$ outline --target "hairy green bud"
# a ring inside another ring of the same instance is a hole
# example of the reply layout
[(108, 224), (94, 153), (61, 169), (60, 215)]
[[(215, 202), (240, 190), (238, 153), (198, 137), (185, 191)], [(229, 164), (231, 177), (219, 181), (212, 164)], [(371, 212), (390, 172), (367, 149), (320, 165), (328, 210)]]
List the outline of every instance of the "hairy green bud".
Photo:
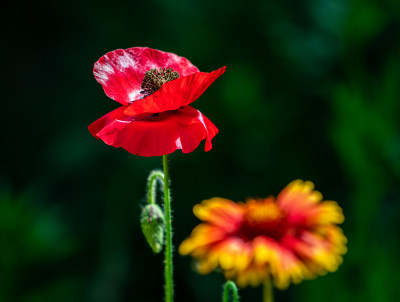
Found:
[(141, 225), (142, 231), (146, 239), (153, 251), (153, 252), (157, 253), (161, 252), (164, 243), (165, 221), (164, 214), (160, 207), (156, 204), (148, 204), (142, 209), (141, 218)]

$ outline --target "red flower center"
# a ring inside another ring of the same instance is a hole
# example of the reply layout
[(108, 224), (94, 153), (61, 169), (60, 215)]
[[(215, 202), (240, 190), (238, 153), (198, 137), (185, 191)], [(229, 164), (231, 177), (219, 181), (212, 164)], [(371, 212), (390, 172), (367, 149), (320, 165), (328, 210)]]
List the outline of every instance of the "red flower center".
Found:
[(141, 89), (143, 89), (140, 93), (145, 95), (146, 96), (150, 95), (157, 91), (164, 84), (180, 77), (179, 73), (171, 68), (165, 69), (167, 68), (163, 68), (159, 70), (157, 68), (153, 68), (146, 72), (141, 85)]
[(238, 237), (245, 241), (250, 241), (259, 236), (265, 236), (278, 241), (289, 231), (290, 227), (284, 218), (284, 215), (280, 209), (272, 199), (268, 199), (263, 201), (256, 201), (247, 203), (244, 215), (244, 218), (237, 232)]

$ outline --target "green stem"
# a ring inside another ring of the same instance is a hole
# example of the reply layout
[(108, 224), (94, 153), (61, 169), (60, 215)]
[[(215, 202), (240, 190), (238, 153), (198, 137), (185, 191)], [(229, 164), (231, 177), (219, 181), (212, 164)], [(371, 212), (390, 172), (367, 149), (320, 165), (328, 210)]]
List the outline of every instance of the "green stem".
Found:
[(169, 188), (169, 183), (168, 162), (167, 155), (163, 155), (164, 182), (164, 207), (166, 227), (166, 235), (165, 258), (165, 302), (173, 302), (173, 273), (172, 250), (172, 231), (171, 220), (172, 222), (171, 213), (170, 197)]
[(271, 278), (267, 277), (264, 282), (263, 289), (263, 302), (273, 302), (273, 289), (272, 285)]
[(164, 175), (162, 171), (158, 170), (153, 170), (150, 174), (148, 178), (148, 185), (147, 190), (148, 194), (147, 195), (148, 199), (148, 203), (152, 204), (156, 203), (156, 189), (157, 183), (160, 183), (162, 186), (164, 183)]
[(239, 302), (239, 299), (238, 290), (234, 282), (230, 281), (227, 281), (224, 286), (223, 302), (228, 302), (229, 300), (229, 288), (232, 292), (233, 296), (233, 302)]

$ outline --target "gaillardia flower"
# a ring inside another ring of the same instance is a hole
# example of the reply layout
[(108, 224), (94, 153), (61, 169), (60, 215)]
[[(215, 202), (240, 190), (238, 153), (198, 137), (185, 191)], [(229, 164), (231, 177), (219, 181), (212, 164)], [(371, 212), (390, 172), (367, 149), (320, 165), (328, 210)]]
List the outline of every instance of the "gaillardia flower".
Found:
[(347, 240), (342, 231), (337, 225), (343, 222), (344, 218), (341, 209), (335, 201), (322, 201), (322, 196), (320, 192), (314, 190), (313, 182), (297, 180), (290, 183), (276, 198), (270, 197), (263, 199), (250, 199), (245, 203), (238, 203), (222, 198), (214, 198), (204, 201), (194, 207), (194, 213), (203, 222), (194, 229), (190, 237), (181, 244), (179, 252), (184, 255), (191, 254), (196, 260), (196, 267), (199, 272), (205, 274), (219, 267), (224, 273), (226, 278), (233, 280), (240, 286), (256, 286), (271, 278), (278, 288), (285, 289), (291, 282), (297, 283), (305, 279), (310, 279), (336, 270), (342, 261), (342, 256), (346, 251), (346, 244)]
[(106, 144), (126, 149), (130, 153), (142, 156), (159, 156), (171, 153), (178, 149), (185, 153), (191, 152), (199, 145), (201, 140), (206, 139), (205, 151), (209, 151), (212, 147), (211, 140), (218, 132), (216, 126), (199, 111), (188, 105), (194, 101), (225, 71), (225, 67), (209, 73), (201, 72), (185, 58), (170, 53), (143, 47), (137, 47), (124, 50), (120, 49), (108, 53), (99, 59), (94, 65), (94, 73), (96, 80), (102, 85), (106, 95), (123, 105), (97, 120), (89, 126), (89, 130), (93, 136), (104, 141)]

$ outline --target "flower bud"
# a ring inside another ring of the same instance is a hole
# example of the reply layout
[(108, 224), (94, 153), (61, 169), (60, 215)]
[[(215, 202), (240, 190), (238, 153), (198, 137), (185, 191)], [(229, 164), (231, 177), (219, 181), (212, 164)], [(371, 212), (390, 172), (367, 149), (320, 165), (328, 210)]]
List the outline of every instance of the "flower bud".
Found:
[(141, 218), (141, 225), (142, 231), (146, 239), (153, 251), (153, 252), (157, 253), (161, 252), (164, 241), (165, 221), (164, 214), (160, 207), (156, 204), (148, 204), (142, 209)]

